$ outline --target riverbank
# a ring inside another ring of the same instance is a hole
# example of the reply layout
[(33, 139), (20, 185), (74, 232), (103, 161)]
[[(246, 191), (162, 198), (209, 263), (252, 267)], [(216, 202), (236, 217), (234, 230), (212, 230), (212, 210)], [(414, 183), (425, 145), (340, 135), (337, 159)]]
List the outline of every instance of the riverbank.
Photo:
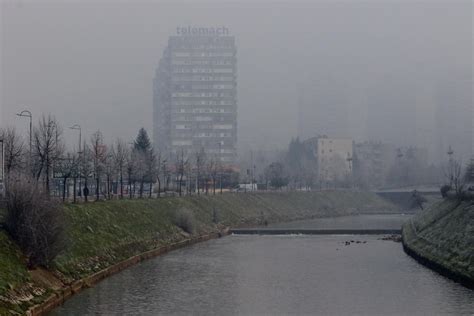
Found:
[(121, 200), (72, 205), (66, 205), (64, 209), (67, 225), (67, 246), (48, 271), (43, 269), (28, 271), (21, 253), (4, 232), (0, 232), (0, 314), (24, 313), (34, 305), (44, 302), (52, 296), (62, 293), (64, 288), (94, 275), (103, 270), (141, 254), (168, 247), (187, 240), (198, 240), (204, 236), (217, 233), (227, 227), (250, 227), (264, 224), (314, 218), (358, 214), (395, 213), (400, 210), (372, 193), (364, 192), (334, 191), (323, 192), (291, 192), (248, 194), (228, 194), (212, 196), (195, 196), (179, 198), (165, 198), (149, 200)]
[(403, 226), (403, 243), (405, 251), (411, 256), (424, 265), (470, 288), (474, 288), (474, 203), (471, 201), (460, 201), (453, 199), (447, 199), (443, 201), (435, 204), (423, 211), (417, 214)]

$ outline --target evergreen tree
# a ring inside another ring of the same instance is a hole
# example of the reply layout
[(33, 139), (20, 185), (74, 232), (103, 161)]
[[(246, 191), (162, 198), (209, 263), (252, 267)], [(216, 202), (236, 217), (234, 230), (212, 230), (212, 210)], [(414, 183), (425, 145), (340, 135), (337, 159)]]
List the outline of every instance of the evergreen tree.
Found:
[(139, 152), (143, 153), (147, 153), (151, 151), (151, 144), (147, 131), (142, 127), (139, 131), (137, 136), (134, 142), (134, 149)]
[(274, 162), (265, 168), (265, 176), (268, 181), (269, 181), (271, 186), (275, 188), (279, 189), (287, 185), (288, 185), (289, 181), (285, 167), (282, 163), (278, 162)]

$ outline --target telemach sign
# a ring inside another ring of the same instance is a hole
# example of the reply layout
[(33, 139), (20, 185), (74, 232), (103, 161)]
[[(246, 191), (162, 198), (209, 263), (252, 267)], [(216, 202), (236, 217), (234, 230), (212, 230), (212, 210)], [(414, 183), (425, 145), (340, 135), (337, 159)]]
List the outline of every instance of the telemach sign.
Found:
[(185, 27), (181, 26), (179, 26), (175, 29), (177, 30), (177, 34), (183, 36), (225, 36), (229, 35), (229, 30), (228, 28), (223, 26), (219, 27), (193, 27), (189, 26)]

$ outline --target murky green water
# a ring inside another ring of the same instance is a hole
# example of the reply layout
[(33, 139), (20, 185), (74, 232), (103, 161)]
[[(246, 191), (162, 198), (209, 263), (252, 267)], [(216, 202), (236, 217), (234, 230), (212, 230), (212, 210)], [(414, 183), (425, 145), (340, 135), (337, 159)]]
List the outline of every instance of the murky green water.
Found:
[[(455, 283), (420, 265), (404, 253), (400, 243), (379, 240), (380, 236), (231, 236), (199, 244), (149, 260), (111, 277), (72, 298), (50, 315), (272, 315), (457, 315), (474, 313), (474, 292)], [(344, 244), (351, 239), (362, 243)]]

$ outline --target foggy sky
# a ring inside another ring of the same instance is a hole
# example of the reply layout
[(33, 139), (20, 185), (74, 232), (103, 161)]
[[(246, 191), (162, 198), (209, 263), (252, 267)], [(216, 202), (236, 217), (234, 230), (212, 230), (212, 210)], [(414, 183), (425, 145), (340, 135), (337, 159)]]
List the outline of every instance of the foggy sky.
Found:
[[(87, 136), (100, 128), (108, 141), (120, 136), (126, 139), (134, 138), (140, 126), (152, 131), (152, 78), (169, 36), (176, 34), (176, 26), (227, 26), (236, 38), (238, 65), (238, 139), (240, 148), (285, 146), (291, 138), (303, 133), (298, 128), (302, 111), (315, 122), (305, 132), (307, 136), (323, 133), (352, 137), (358, 140), (379, 140), (405, 145), (427, 145), (435, 152), (435, 117), (437, 87), (463, 80), (468, 83), (462, 91), (472, 131), (472, 1), (405, 1), (287, 2), (253, 1), (211, 2), (207, 1), (153, 2), (53, 2), (1, 1), (1, 123), (24, 129), (27, 122), (13, 115), (27, 107), (37, 118), (42, 112), (54, 114), (65, 126), (80, 124)], [(75, 131), (65, 130), (65, 136), (72, 142), (77, 138)], [(413, 131), (404, 129), (412, 120), (416, 121)], [(414, 105), (418, 114), (410, 112)]]

